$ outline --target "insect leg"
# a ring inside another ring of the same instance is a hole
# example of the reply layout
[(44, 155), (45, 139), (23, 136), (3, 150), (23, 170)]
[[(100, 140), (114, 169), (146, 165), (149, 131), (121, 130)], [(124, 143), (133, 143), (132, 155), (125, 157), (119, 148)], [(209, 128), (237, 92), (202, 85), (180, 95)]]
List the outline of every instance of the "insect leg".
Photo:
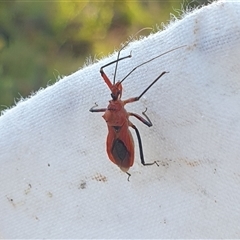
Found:
[[(110, 80), (107, 76), (103, 70), (103, 68), (104, 68), (112, 64), (117, 63), (120, 61), (125, 59), (128, 58), (132, 57), (131, 52), (130, 55), (120, 58), (118, 58), (118, 59), (111, 62), (105, 65), (100, 68), (100, 73), (105, 82), (111, 90), (112, 84)], [(114, 77), (116, 74), (116, 69), (115, 72)], [(114, 82), (115, 84), (115, 81)]]
[(139, 145), (139, 149), (140, 155), (141, 163), (145, 166), (156, 164), (158, 166), (159, 166), (157, 162), (155, 161), (151, 163), (145, 163), (143, 152), (142, 142), (141, 139), (140, 134), (136, 126), (134, 125), (130, 122), (129, 125), (130, 126), (135, 130), (137, 137)]
[(165, 71), (163, 72), (149, 85), (138, 97), (130, 98), (126, 100), (123, 101), (124, 103), (125, 104), (137, 101), (153, 86), (164, 74), (169, 73)]
[(104, 112), (108, 109), (106, 108), (102, 108), (96, 109), (97, 105), (98, 106), (95, 102), (95, 106), (94, 106), (88, 111), (93, 112)]
[(129, 116), (133, 116), (135, 117), (143, 123), (149, 127), (151, 127), (153, 125), (151, 121), (147, 115), (145, 114), (147, 110), (147, 107), (146, 110), (143, 112), (142, 113), (145, 117), (147, 119), (145, 119), (139, 115), (135, 113), (128, 112)]
[(125, 59), (127, 58), (131, 58), (132, 57), (131, 52), (130, 54), (126, 56), (113, 61), (105, 65), (100, 68), (100, 73), (104, 72), (103, 71), (103, 67), (104, 68), (115, 63)]

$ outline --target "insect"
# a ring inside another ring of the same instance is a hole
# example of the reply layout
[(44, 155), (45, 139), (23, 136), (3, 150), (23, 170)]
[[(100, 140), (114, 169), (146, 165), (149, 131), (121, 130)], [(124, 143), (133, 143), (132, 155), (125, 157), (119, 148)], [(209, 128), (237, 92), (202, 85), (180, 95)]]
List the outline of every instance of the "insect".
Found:
[[(138, 68), (143, 65), (159, 57), (177, 49), (184, 47), (186, 45), (172, 49), (153, 58), (137, 66), (133, 69), (120, 81), (116, 81), (116, 77), (118, 62), (128, 58), (132, 57), (131, 52), (129, 55), (120, 58), (120, 52), (126, 45), (119, 50), (118, 54), (117, 59), (105, 65), (100, 68), (100, 73), (103, 79), (109, 88), (111, 92), (112, 100), (109, 101), (109, 105), (105, 108), (95, 108), (99, 105), (96, 104), (88, 111), (93, 112), (104, 112), (103, 117), (107, 124), (108, 129), (108, 133), (106, 143), (106, 148), (109, 159), (115, 164), (123, 171), (127, 173), (128, 177), (128, 182), (131, 175), (128, 171), (134, 162), (134, 144), (132, 135), (129, 129), (129, 127), (134, 129), (137, 137), (139, 148), (140, 157), (142, 165), (147, 166), (155, 164), (159, 166), (157, 162), (155, 161), (148, 163), (145, 162), (141, 138), (138, 128), (129, 120), (129, 117), (134, 117), (141, 121), (144, 124), (149, 127), (153, 125), (150, 119), (146, 114), (147, 109), (142, 113), (144, 117), (132, 112), (127, 112), (125, 108), (126, 104), (138, 101), (160, 78), (168, 72), (164, 71), (138, 96), (124, 100), (121, 99), (122, 95), (122, 82), (133, 72)], [(112, 64), (116, 63), (113, 84), (110, 80), (105, 73), (103, 69), (108, 66), (112, 65)]]

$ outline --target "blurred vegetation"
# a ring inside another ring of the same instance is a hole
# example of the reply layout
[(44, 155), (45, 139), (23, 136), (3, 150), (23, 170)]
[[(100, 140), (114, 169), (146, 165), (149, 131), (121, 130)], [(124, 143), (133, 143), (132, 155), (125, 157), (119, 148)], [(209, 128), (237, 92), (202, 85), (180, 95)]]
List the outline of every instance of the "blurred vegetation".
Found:
[(170, 18), (170, 12), (178, 17), (179, 12), (173, 11), (181, 9), (181, 5), (186, 7), (193, 6), (207, 2), (203, 0), (185, 1), (168, 0), (140, 1), (117, 0), (107, 1), (44, 1), (0, 1), (0, 110), (12, 105), (15, 99), (27, 96), (31, 93), (48, 84), (54, 83), (59, 75), (68, 75), (77, 70), (82, 66), (87, 57), (93, 56), (101, 57), (108, 54), (118, 47), (132, 35), (142, 28), (161, 26), (162, 21), (166, 25)]

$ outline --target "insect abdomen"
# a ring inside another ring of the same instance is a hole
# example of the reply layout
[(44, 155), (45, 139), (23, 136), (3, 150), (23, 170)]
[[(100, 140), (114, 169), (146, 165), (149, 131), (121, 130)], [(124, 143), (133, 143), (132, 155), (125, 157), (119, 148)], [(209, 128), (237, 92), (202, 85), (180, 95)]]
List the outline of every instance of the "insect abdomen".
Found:
[(115, 139), (113, 143), (111, 152), (116, 162), (119, 167), (129, 168), (130, 167), (129, 164), (130, 154), (125, 145), (124, 142), (119, 139)]

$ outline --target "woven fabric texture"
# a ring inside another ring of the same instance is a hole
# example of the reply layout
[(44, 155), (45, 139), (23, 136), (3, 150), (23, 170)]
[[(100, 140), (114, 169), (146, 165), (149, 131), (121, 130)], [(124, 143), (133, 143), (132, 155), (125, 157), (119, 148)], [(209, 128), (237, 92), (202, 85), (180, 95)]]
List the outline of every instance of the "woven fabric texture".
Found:
[[(187, 46), (167, 54), (137, 69), (123, 83), (123, 99), (138, 96), (162, 71), (169, 71), (144, 95), (140, 101), (126, 106), (127, 110), (139, 114), (146, 109), (153, 125), (150, 129), (136, 119), (131, 119), (139, 130), (142, 138), (145, 162), (158, 161), (160, 166), (141, 166), (135, 133), (132, 131), (135, 143), (135, 164), (129, 171), (132, 175), (128, 183), (126, 174), (109, 161), (105, 150), (107, 127), (101, 113), (90, 113), (89, 109), (96, 103), (101, 107), (106, 107), (110, 98), (110, 91), (102, 79), (99, 70), (101, 66), (116, 59), (117, 53), (84, 68), (48, 87), (3, 113), (0, 119), (0, 193), (1, 216), (0, 221), (0, 237), (5, 238), (169, 238), (235, 238), (240, 236), (240, 92), (240, 6), (238, 2), (219, 1), (186, 14), (182, 19), (170, 24), (164, 31), (158, 32), (140, 40), (132, 42), (121, 52), (122, 57), (132, 52), (132, 58), (119, 62), (117, 80), (121, 79), (136, 66), (160, 54), (179, 46)], [(108, 77), (113, 79), (114, 65), (105, 68)]]

